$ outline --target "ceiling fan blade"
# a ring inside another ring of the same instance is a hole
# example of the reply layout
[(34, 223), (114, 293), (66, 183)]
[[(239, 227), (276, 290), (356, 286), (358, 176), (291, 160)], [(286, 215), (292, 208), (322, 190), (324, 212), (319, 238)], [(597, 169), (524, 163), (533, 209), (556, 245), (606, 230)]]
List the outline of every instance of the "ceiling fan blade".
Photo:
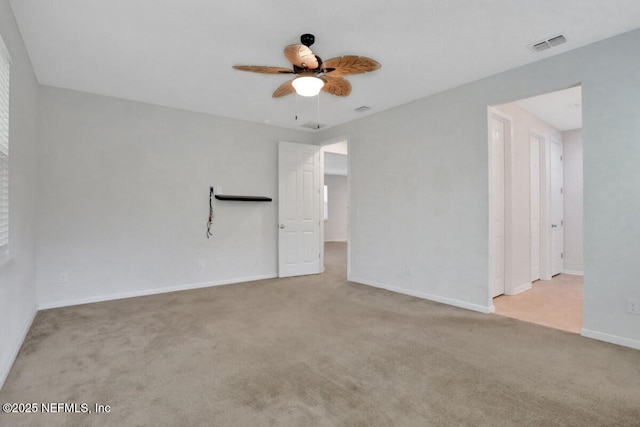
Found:
[(321, 78), (325, 83), (321, 90), (334, 95), (344, 97), (348, 96), (351, 92), (352, 87), (349, 81), (341, 77), (325, 76)]
[(306, 69), (313, 70), (317, 69), (319, 65), (316, 57), (311, 50), (307, 46), (300, 44), (294, 45), (285, 46), (284, 53), (288, 60), (294, 65), (298, 67)]
[(291, 69), (283, 68), (282, 67), (260, 66), (254, 66), (236, 65), (232, 67), (238, 70), (269, 74), (292, 74), (295, 72)]
[(293, 80), (293, 79), (284, 83), (275, 90), (272, 96), (274, 98), (282, 97), (292, 93), (295, 93), (295, 89), (292, 84)]
[(362, 73), (373, 71), (380, 68), (381, 64), (370, 58), (359, 56), (350, 55), (340, 57), (332, 58), (324, 62), (321, 67), (328, 75), (337, 77)]

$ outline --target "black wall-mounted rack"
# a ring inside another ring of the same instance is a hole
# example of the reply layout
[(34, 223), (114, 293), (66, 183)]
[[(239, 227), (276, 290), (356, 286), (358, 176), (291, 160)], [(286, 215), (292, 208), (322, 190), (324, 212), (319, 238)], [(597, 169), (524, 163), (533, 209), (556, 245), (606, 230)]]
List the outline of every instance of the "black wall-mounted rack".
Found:
[(227, 195), (223, 195), (215, 194), (215, 198), (219, 200), (234, 201), (242, 201), (265, 202), (271, 202), (272, 198), (267, 197), (263, 196), (249, 196)]

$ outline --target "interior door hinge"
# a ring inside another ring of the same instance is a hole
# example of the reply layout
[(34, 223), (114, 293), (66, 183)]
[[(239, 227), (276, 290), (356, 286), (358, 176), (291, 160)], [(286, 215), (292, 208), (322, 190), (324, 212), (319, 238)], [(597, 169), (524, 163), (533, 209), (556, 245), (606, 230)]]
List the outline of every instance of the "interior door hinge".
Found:
[(563, 161), (563, 157), (562, 154), (560, 157), (560, 161)]
[(563, 187), (560, 188), (560, 193), (563, 194)]
[(560, 254), (561, 258), (562, 260), (564, 256), (564, 254), (563, 253)]

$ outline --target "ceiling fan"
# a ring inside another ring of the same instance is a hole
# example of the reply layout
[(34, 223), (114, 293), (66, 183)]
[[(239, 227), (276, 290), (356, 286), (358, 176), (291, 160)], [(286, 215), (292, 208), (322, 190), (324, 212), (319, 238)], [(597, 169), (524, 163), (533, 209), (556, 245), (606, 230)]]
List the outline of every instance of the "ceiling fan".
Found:
[(367, 57), (351, 55), (333, 58), (323, 62), (320, 58), (311, 51), (309, 47), (314, 43), (315, 37), (311, 34), (304, 34), (300, 36), (301, 44), (287, 45), (284, 50), (285, 57), (293, 64), (293, 69), (267, 66), (239, 65), (233, 66), (234, 69), (267, 74), (296, 74), (295, 78), (284, 83), (274, 91), (273, 98), (282, 97), (295, 92), (303, 96), (316, 96), (320, 90), (338, 96), (346, 97), (351, 93), (351, 84), (344, 76), (374, 71), (382, 66), (376, 61)]

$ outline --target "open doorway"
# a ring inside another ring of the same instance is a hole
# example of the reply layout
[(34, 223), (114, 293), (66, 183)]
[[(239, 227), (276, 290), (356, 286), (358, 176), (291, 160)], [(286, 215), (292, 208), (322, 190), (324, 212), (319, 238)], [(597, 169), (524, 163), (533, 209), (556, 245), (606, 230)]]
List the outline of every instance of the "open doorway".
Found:
[(490, 107), (489, 113), (491, 228), (491, 267), (490, 287), (495, 313), (579, 333), (582, 327), (583, 284), (582, 169), (582, 114), (581, 85), (571, 88), (511, 103)]
[(324, 158), (323, 219), (324, 253), (324, 263), (325, 269), (331, 269), (343, 271), (346, 279), (348, 262), (348, 237), (349, 233), (348, 222), (349, 187), (348, 182), (348, 143), (346, 139), (327, 144), (322, 147), (322, 151)]

